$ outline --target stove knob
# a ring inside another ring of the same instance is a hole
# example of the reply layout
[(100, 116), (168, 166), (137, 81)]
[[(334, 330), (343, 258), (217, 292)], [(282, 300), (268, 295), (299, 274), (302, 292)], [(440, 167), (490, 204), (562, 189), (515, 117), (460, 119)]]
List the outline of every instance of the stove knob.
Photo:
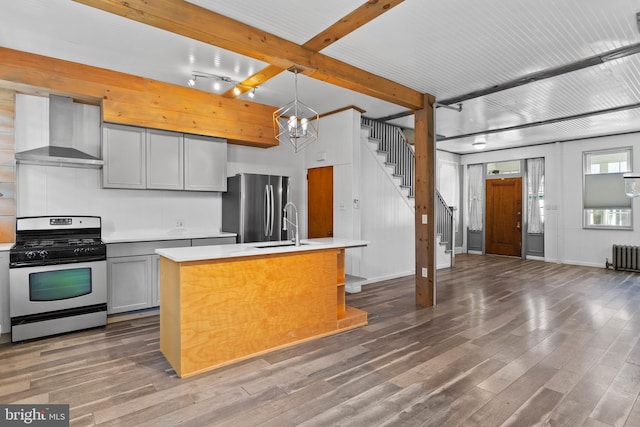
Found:
[(81, 250), (80, 248), (75, 248), (73, 252), (75, 254), (73, 255), (77, 255), (80, 254)]
[(41, 250), (40, 252), (39, 250), (39, 256), (43, 259), (47, 257), (48, 253), (49, 252), (45, 250)]
[(25, 254), (25, 255), (27, 258), (28, 259), (33, 259), (36, 255), (37, 254), (33, 251), (27, 251)]

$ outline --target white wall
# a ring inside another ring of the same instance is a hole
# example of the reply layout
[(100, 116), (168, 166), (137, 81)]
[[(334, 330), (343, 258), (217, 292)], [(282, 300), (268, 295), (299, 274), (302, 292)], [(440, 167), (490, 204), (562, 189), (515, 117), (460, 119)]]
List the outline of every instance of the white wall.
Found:
[[(360, 123), (360, 113), (355, 110), (351, 109), (320, 118), (320, 123), (318, 140), (311, 144), (304, 150), (305, 156), (305, 170), (320, 167), (333, 166), (333, 209), (334, 237), (340, 238), (361, 239), (360, 176), (360, 152), (359, 147)], [(362, 249), (353, 248), (346, 251), (345, 268), (347, 274), (358, 276), (362, 275), (361, 266)]]
[[(587, 151), (626, 147), (633, 147), (633, 162), (636, 172), (640, 167), (640, 145), (638, 141), (640, 134), (627, 134), (559, 143), (555, 143), (523, 148), (470, 154), (462, 156), (462, 165), (540, 157), (545, 157), (545, 260), (550, 262), (603, 267), (607, 257), (611, 262), (611, 245), (616, 244), (640, 245), (640, 202), (634, 199), (633, 231), (582, 229), (582, 221), (582, 152)], [(463, 185), (466, 193), (466, 173)], [(466, 223), (466, 205), (463, 219)]]
[(358, 197), (359, 192), (357, 176), (359, 157), (359, 152), (357, 142), (360, 129), (360, 114), (354, 110), (348, 110), (321, 118), (320, 122), (319, 139), (305, 149), (305, 170), (320, 167), (333, 166), (334, 174), (333, 200), (334, 206), (333, 212), (334, 218), (334, 236), (344, 238), (359, 238), (359, 209), (354, 208), (353, 199)]
[(610, 231), (606, 230), (582, 229), (582, 152), (612, 148), (634, 147), (632, 164), (637, 172), (640, 167), (640, 146), (638, 142), (640, 134), (630, 134), (625, 135), (572, 142), (563, 144), (561, 168), (560, 172), (564, 191), (559, 202), (559, 212), (563, 215), (562, 228), (563, 240), (560, 255), (563, 262), (572, 264), (604, 266), (605, 258), (611, 259), (611, 248), (613, 244), (621, 244), (640, 245), (640, 204), (637, 199), (633, 199), (633, 231), (615, 230)]
[(361, 140), (361, 181), (362, 195), (361, 199), (362, 221), (362, 239), (369, 241), (368, 246), (362, 249), (362, 263), (361, 267), (362, 275), (367, 278), (369, 282), (383, 280), (415, 273), (415, 212), (409, 205), (382, 167), (379, 161), (375, 158), (376, 154), (363, 145), (369, 144), (365, 136)]

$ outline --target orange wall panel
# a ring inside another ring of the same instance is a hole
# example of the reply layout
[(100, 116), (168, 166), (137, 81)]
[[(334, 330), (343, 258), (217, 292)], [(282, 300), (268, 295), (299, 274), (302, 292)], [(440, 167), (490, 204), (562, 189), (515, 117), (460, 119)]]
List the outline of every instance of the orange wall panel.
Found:
[(15, 92), (12, 90), (0, 88), (0, 243), (11, 243), (15, 241), (15, 224), (16, 212), (15, 189), (15, 162), (14, 158), (15, 146), (15, 130), (14, 126), (15, 106)]

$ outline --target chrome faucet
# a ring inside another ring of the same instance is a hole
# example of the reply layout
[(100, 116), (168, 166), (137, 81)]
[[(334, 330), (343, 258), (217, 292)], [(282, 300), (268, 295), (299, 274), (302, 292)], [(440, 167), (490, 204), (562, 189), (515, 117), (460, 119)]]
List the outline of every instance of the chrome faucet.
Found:
[[(299, 232), (298, 219), (298, 212), (296, 207), (294, 203), (288, 202), (283, 209), (283, 225), (282, 230), (287, 232), (287, 222), (295, 227), (295, 231), (294, 238), (295, 246), (300, 246)], [(293, 207), (295, 214), (295, 223), (289, 220), (287, 216), (287, 209), (290, 205)]]

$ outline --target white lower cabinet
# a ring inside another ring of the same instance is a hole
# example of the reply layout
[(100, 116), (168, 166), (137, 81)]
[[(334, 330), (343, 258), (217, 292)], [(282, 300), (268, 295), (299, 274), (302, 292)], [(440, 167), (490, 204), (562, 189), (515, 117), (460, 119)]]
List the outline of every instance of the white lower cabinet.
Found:
[(9, 251), (0, 251), (0, 333), (8, 333), (11, 329), (10, 323), (9, 300)]
[(148, 308), (152, 306), (152, 289), (150, 285), (152, 276), (151, 267), (151, 256), (130, 256), (128, 257), (116, 257), (107, 260), (108, 275), (109, 279), (108, 298), (108, 314), (117, 313)]
[(160, 279), (159, 266), (160, 256), (155, 254), (155, 250), (161, 248), (198, 246), (205, 245), (230, 244), (235, 243), (236, 237), (215, 237), (213, 238), (170, 240), (107, 244), (108, 314), (113, 314), (127, 312), (156, 307), (160, 306)]

